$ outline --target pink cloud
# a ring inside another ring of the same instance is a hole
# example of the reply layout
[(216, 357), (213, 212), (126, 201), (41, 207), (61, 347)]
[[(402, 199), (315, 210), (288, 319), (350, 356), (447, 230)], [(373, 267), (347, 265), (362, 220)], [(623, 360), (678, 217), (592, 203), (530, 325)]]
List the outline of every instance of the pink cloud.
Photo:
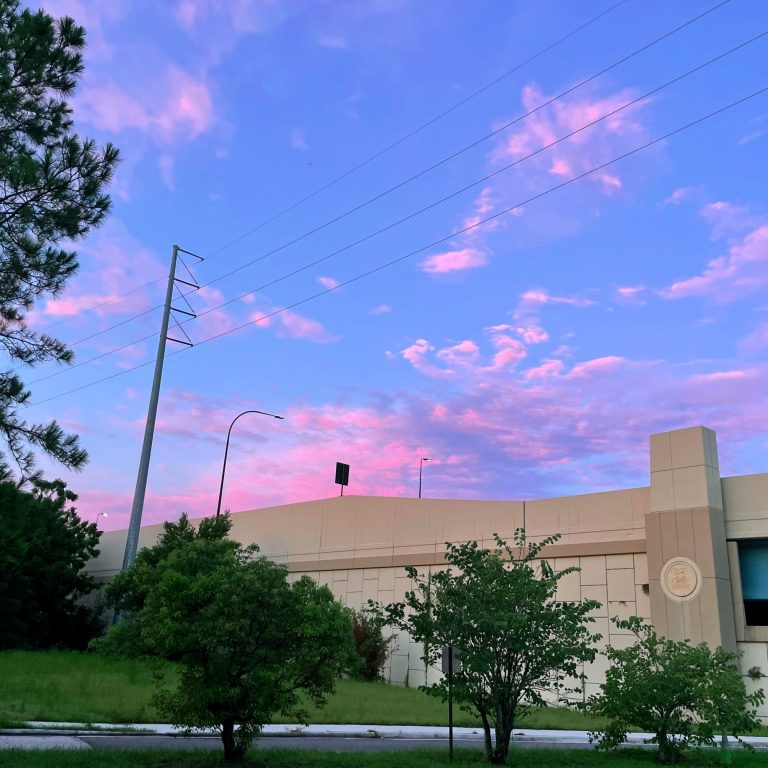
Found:
[(583, 297), (565, 297), (552, 295), (542, 290), (530, 290), (523, 293), (520, 298), (522, 303), (533, 305), (560, 304), (568, 305), (578, 307), (586, 307), (594, 304), (594, 301)]
[(678, 205), (684, 200), (688, 198), (693, 188), (691, 187), (682, 187), (674, 190), (664, 201), (664, 205)]
[(79, 24), (85, 27), (87, 34), (86, 57), (91, 60), (104, 61), (112, 58), (114, 51), (113, 46), (108, 43), (105, 35), (104, 26), (121, 20), (126, 12), (126, 4), (124, 0), (112, 0), (108, 3), (101, 0), (44, 0), (40, 5), (50, 14), (55, 17), (70, 16)]
[(704, 374), (693, 375), (690, 380), (695, 383), (710, 384), (737, 382), (748, 380), (755, 380), (759, 374), (756, 370), (729, 370), (725, 371), (717, 371)]
[(111, 80), (98, 85), (88, 85), (76, 99), (76, 110), (79, 118), (99, 129), (112, 133), (134, 130), (150, 137), (159, 144), (168, 145), (184, 140), (192, 140), (211, 129), (215, 121), (212, 99), (208, 85), (202, 80), (182, 70), (175, 65), (169, 63), (157, 82), (148, 87), (138, 87), (135, 96)]
[[(603, 120), (599, 119), (635, 98), (635, 94), (627, 89), (606, 96), (572, 95), (559, 100), (527, 117), (518, 129), (506, 134), (492, 154), (492, 159), (499, 163), (518, 160), (597, 120), (596, 124), (555, 145), (541, 154), (525, 161), (516, 171), (529, 179), (538, 174), (563, 179), (571, 178), (605, 162), (628, 148), (630, 143), (647, 134), (640, 117), (644, 103), (639, 103)], [(603, 172), (586, 177), (605, 195), (610, 196), (623, 187), (622, 179), (613, 172)], [(526, 112), (537, 109), (550, 98), (534, 85), (526, 85), (522, 92), (522, 103)]]
[(457, 344), (444, 348), (438, 351), (436, 356), (447, 365), (451, 367), (466, 366), (472, 364), (477, 358), (479, 354), (479, 348), (476, 343), (470, 340), (465, 340)]
[(601, 375), (614, 370), (618, 367), (626, 363), (626, 359), (618, 356), (605, 356), (583, 362), (574, 366), (571, 371), (567, 374), (567, 378), (574, 379), (578, 379), (591, 378), (597, 375)]
[(492, 364), (486, 369), (490, 371), (500, 371), (517, 366), (527, 355), (526, 347), (520, 342), (504, 334), (496, 334), (491, 339), (492, 343), (498, 351), (493, 355)]
[(562, 373), (565, 364), (560, 360), (546, 360), (538, 366), (526, 369), (524, 373), (524, 380), (529, 381), (537, 379), (543, 379), (555, 377)]
[(337, 280), (331, 277), (321, 276), (317, 278), (318, 283), (325, 288), (330, 290), (336, 288), (339, 284)]
[(421, 262), (420, 267), (423, 271), (432, 274), (439, 274), (482, 267), (488, 263), (487, 254), (475, 248), (469, 247), (433, 255)]
[(417, 370), (430, 377), (443, 378), (451, 376), (453, 372), (439, 368), (427, 360), (429, 353), (433, 352), (435, 348), (425, 339), (419, 339), (411, 345), (401, 351), (402, 357), (406, 360)]
[(276, 320), (282, 328), (282, 333), (277, 333), (292, 339), (298, 339), (320, 344), (336, 343), (340, 337), (329, 332), (322, 324), (315, 320), (291, 311), (286, 311), (276, 316)]
[(625, 286), (619, 286), (616, 290), (616, 298), (618, 302), (626, 304), (644, 305), (645, 301), (642, 296), (646, 289), (645, 286), (640, 284), (641, 285)]
[(738, 205), (725, 201), (716, 201), (707, 204), (702, 207), (698, 214), (711, 226), (711, 239), (718, 240), (741, 236), (765, 223), (765, 217), (754, 214), (746, 206)]
[(419, 264), (420, 269), (426, 273), (437, 274), (467, 270), (486, 266), (488, 262), (488, 250), (484, 244), (487, 233), (499, 229), (503, 224), (502, 219), (498, 218), (484, 224), (480, 223), (491, 214), (494, 209), (491, 187), (485, 187), (473, 202), (473, 210), (461, 223), (460, 228), (469, 230), (459, 234), (452, 250), (430, 256)]
[[(196, 444), (184, 467), (164, 470), (161, 460), (154, 471), (146, 508), (147, 523), (175, 517), (182, 511), (209, 515), (215, 507), (224, 438), (233, 414), (246, 407), (260, 407), (285, 415), (285, 423), (258, 416), (240, 421), (231, 447), (223, 506), (238, 510), (338, 495), (332, 479), (336, 460), (352, 464), (350, 494), (415, 495), (418, 481), (418, 458), (427, 455), (435, 458), (427, 479), (427, 496), (449, 498), (528, 498), (647, 484), (648, 436), (653, 432), (704, 423), (718, 432), (722, 471), (728, 475), (729, 456), (738, 455), (737, 473), (762, 469), (744, 465), (743, 448), (751, 439), (768, 436), (768, 365), (742, 368), (716, 363), (692, 373), (686, 367), (654, 366), (654, 376), (646, 375), (648, 363), (610, 356), (581, 361), (567, 371), (562, 361), (550, 359), (527, 368), (510, 369), (507, 376), (478, 369), (477, 377), (454, 388), (453, 379), (439, 382), (433, 390), (375, 399), (373, 404), (350, 403), (346, 394), (342, 401), (267, 406), (257, 403), (223, 402), (191, 392), (172, 390), (165, 399), (157, 428), (166, 441), (164, 450), (178, 453), (178, 445)], [(104, 527), (125, 527), (132, 491), (117, 473), (108, 491), (91, 482), (78, 507), (83, 513), (110, 512)], [(138, 433), (141, 424), (131, 422), (130, 429)]]
[(527, 344), (536, 344), (543, 343), (549, 340), (549, 333), (539, 326), (532, 325), (525, 327), (519, 327), (515, 329), (522, 339)]
[(764, 322), (757, 325), (753, 331), (739, 342), (740, 348), (748, 353), (755, 353), (768, 348), (768, 322)]
[(148, 279), (161, 276), (167, 269), (152, 251), (133, 238), (117, 219), (111, 218), (104, 227), (94, 233), (78, 247), (81, 268), (60, 297), (48, 299), (28, 315), (29, 324), (44, 327), (47, 320), (74, 317), (92, 308), (92, 312), (84, 315), (84, 326), (90, 333), (99, 329), (93, 327), (93, 317), (102, 318), (129, 313), (136, 313), (147, 309), (160, 298), (162, 290), (160, 282), (145, 285)]
[(267, 34), (278, 27), (284, 21), (301, 10), (301, 4), (284, 2), (276, 0), (178, 0), (175, 5), (175, 17), (179, 27), (197, 43), (198, 54), (206, 65), (213, 65), (217, 63), (236, 46), (239, 39), (244, 36), (256, 34)]
[(290, 136), (290, 144), (293, 149), (303, 152), (308, 152), (309, 148), (304, 131), (301, 128), (295, 127), (291, 129)]
[(763, 225), (751, 232), (739, 242), (729, 248), (727, 255), (710, 260), (701, 274), (675, 282), (660, 292), (661, 296), (667, 299), (676, 299), (692, 297), (706, 297), (718, 303), (725, 303), (763, 288), (768, 285), (768, 225)]
[(392, 311), (392, 309), (389, 305), (381, 304), (369, 310), (369, 314), (373, 315), (377, 315), (386, 314)]

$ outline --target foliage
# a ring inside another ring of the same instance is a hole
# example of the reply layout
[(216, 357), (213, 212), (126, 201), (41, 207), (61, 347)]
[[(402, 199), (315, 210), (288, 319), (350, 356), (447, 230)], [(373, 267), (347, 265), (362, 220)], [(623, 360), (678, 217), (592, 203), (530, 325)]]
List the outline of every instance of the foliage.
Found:
[[(506, 762), (511, 734), (516, 723), (532, 707), (544, 703), (543, 692), (565, 692), (565, 678), (578, 676), (578, 664), (596, 657), (592, 645), (599, 636), (590, 634), (586, 625), (593, 620), (587, 614), (599, 605), (594, 600), (574, 603), (556, 601), (557, 582), (573, 568), (556, 573), (545, 560), (539, 560), (545, 547), (557, 541), (557, 535), (529, 545), (521, 528), (514, 533), (517, 550), (495, 535), (497, 550), (481, 549), (474, 540), (464, 544), (448, 544), (445, 558), (450, 567), (424, 575), (412, 567), (406, 569), (416, 588), (405, 595), (405, 602), (374, 607), (375, 614), (387, 623), (409, 633), (417, 641), (424, 644), (425, 661), (432, 666), (439, 662), (443, 645), (452, 645), (462, 651), (462, 669), (453, 676), (453, 698), (464, 708), (479, 715), (484, 729), (486, 758), (495, 765)], [(445, 700), (448, 694), (446, 679), (423, 689)]]
[[(55, 20), (43, 11), (20, 10), (18, 0), (0, 0), (0, 236), (0, 349), (19, 364), (30, 365), (46, 361), (70, 362), (73, 354), (59, 339), (27, 328), (25, 315), (40, 297), (59, 294), (78, 267), (77, 253), (61, 245), (73, 243), (102, 222), (110, 207), (110, 199), (104, 192), (118, 160), (118, 151), (109, 143), (102, 148), (74, 133), (69, 99), (83, 70), (84, 30), (69, 18)], [(28, 402), (30, 394), (15, 371), (0, 372), (0, 430), (23, 479), (33, 471), (34, 458), (31, 448), (38, 448), (72, 469), (82, 466), (87, 458), (75, 435), (66, 435), (55, 421), (45, 424), (30, 424), (18, 415), (18, 408)]]
[(760, 725), (754, 710), (765, 698), (762, 689), (748, 695), (737, 665), (739, 655), (719, 647), (713, 650), (703, 643), (697, 645), (659, 637), (652, 627), (636, 616), (625, 620), (614, 619), (615, 626), (632, 632), (638, 640), (633, 646), (620, 649), (608, 647), (606, 653), (611, 663), (601, 693), (590, 699), (589, 707), (593, 714), (610, 719), (605, 730), (593, 734), (601, 748), (613, 748), (622, 745), (631, 724), (655, 734), (659, 761), (664, 764), (677, 762), (683, 750), (691, 744), (713, 744), (716, 734), (736, 735), (756, 729)]
[(44, 648), (53, 646), (83, 648), (99, 629), (96, 613), (82, 604), (81, 600), (95, 588), (95, 582), (81, 570), (89, 559), (97, 555), (100, 534), (95, 525), (81, 520), (71, 505), (77, 498), (62, 481), (36, 481), (31, 491), (22, 490), (14, 482), (0, 478), (0, 648)]
[(390, 646), (392, 637), (385, 637), (380, 623), (364, 612), (354, 612), (354, 618), (353, 631), (355, 651), (359, 661), (354, 673), (364, 681), (376, 681), (383, 680), (383, 668), (390, 654)]
[[(256, 546), (244, 547), (220, 534), (230, 525), (213, 520), (192, 533), (188, 521), (167, 525), (162, 538), (152, 553), (134, 568), (131, 596), (142, 604), (132, 625), (140, 637), (138, 646), (159, 658), (178, 660), (179, 686), (160, 690), (154, 699), (159, 711), (173, 723), (188, 729), (216, 727), (221, 733), (226, 761), (241, 759), (254, 736), (279, 713), (306, 720), (302, 704), (305, 698), (320, 706), (334, 687), (337, 676), (354, 661), (349, 611), (335, 601), (330, 591), (305, 576), (289, 585), (286, 568), (258, 555)], [(108, 638), (99, 646), (114, 649)]]

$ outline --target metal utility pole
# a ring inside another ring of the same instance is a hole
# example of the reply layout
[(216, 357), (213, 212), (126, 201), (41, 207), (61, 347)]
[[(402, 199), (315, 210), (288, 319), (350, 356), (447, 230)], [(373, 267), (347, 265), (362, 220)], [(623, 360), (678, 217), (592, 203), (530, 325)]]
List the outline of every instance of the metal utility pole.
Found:
[[(162, 376), (171, 311), (177, 311), (194, 318), (194, 313), (176, 309), (172, 305), (174, 288), (177, 281), (196, 289), (199, 286), (176, 277), (176, 269), (179, 251), (190, 254), (201, 260), (199, 256), (174, 245), (172, 251), (172, 255), (165, 301), (164, 305), (153, 380), (148, 409), (141, 455), (125, 549), (122, 570), (126, 570), (132, 566), (136, 556), (147, 483)], [(173, 341), (190, 346), (192, 342), (169, 338)], [(184, 330), (174, 317), (175, 321), (184, 334)]]

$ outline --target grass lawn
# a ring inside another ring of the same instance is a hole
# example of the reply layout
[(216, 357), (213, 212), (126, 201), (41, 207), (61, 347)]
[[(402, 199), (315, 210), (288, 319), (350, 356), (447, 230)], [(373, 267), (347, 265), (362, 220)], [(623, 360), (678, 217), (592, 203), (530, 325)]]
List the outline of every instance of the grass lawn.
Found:
[[(248, 753), (245, 763), (247, 767), (279, 768), (479, 768), (485, 764), (481, 750), (457, 750), (453, 764), (448, 762), (446, 750), (414, 750), (377, 753), (347, 753), (281, 749), (259, 750), (257, 746)], [(93, 751), (9, 752), (0, 751), (0, 765), (21, 768), (222, 768), (227, 765), (217, 752), (189, 752), (94, 750)], [(622, 750), (609, 754), (583, 750), (521, 750), (513, 750), (508, 764), (525, 768), (648, 768), (659, 765), (653, 761), (653, 753), (639, 750)], [(693, 768), (719, 765), (719, 756), (714, 750), (688, 754), (679, 765)], [(768, 755), (760, 753), (733, 752), (733, 765), (737, 768), (755, 768), (768, 765)]]
[[(154, 689), (153, 667), (146, 662), (108, 659), (92, 654), (69, 652), (34, 652), (10, 651), (0, 653), (0, 727), (8, 727), (30, 720), (69, 722), (95, 722), (128, 723), (156, 722), (160, 719), (149, 703)], [(333, 723), (423, 725), (447, 725), (447, 706), (418, 690), (384, 684), (341, 680), (325, 708), (317, 710), (310, 708), (310, 723)], [(522, 728), (571, 729), (589, 730), (599, 728), (601, 722), (573, 710), (558, 708), (535, 710), (517, 725)], [(455, 724), (459, 726), (480, 727), (478, 720), (455, 707)], [(760, 733), (768, 735), (768, 728), (763, 728)]]
[[(70, 652), (36, 652), (10, 651), (0, 653), (0, 726), (9, 726), (29, 720), (126, 723), (157, 722), (160, 718), (150, 705), (154, 684), (152, 665), (140, 661), (112, 660), (95, 655)], [(376, 683), (341, 680), (325, 708), (319, 709), (310, 708), (310, 723), (400, 724), (405, 725), (447, 725), (447, 708), (445, 704), (415, 689)], [(580, 713), (564, 709), (549, 708), (533, 712), (519, 726), (558, 729), (580, 729), (596, 727), (597, 722)], [(479, 720), (455, 708), (456, 726), (480, 726)]]

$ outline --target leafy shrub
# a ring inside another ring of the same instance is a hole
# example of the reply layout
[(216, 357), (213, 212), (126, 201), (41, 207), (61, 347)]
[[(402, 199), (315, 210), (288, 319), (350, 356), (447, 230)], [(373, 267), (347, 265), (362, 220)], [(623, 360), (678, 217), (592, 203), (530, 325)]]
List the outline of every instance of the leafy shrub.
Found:
[(362, 612), (354, 613), (353, 634), (354, 638), (355, 652), (358, 658), (358, 666), (354, 671), (354, 675), (365, 681), (372, 681), (383, 680), (383, 668), (390, 654), (390, 644), (392, 637), (385, 637), (380, 622)]
[(764, 701), (763, 690), (748, 694), (737, 665), (739, 654), (719, 648), (712, 650), (704, 643), (697, 645), (659, 637), (651, 626), (637, 616), (624, 620), (613, 619), (617, 627), (631, 631), (638, 641), (630, 647), (621, 649), (607, 647), (606, 654), (611, 663), (601, 693), (591, 698), (588, 706), (593, 715), (610, 720), (605, 730), (590, 734), (601, 749), (615, 748), (623, 743), (632, 725), (655, 734), (654, 740), (658, 745), (658, 760), (663, 764), (676, 763), (688, 745), (713, 745), (717, 734), (737, 735), (760, 725), (754, 708)]

